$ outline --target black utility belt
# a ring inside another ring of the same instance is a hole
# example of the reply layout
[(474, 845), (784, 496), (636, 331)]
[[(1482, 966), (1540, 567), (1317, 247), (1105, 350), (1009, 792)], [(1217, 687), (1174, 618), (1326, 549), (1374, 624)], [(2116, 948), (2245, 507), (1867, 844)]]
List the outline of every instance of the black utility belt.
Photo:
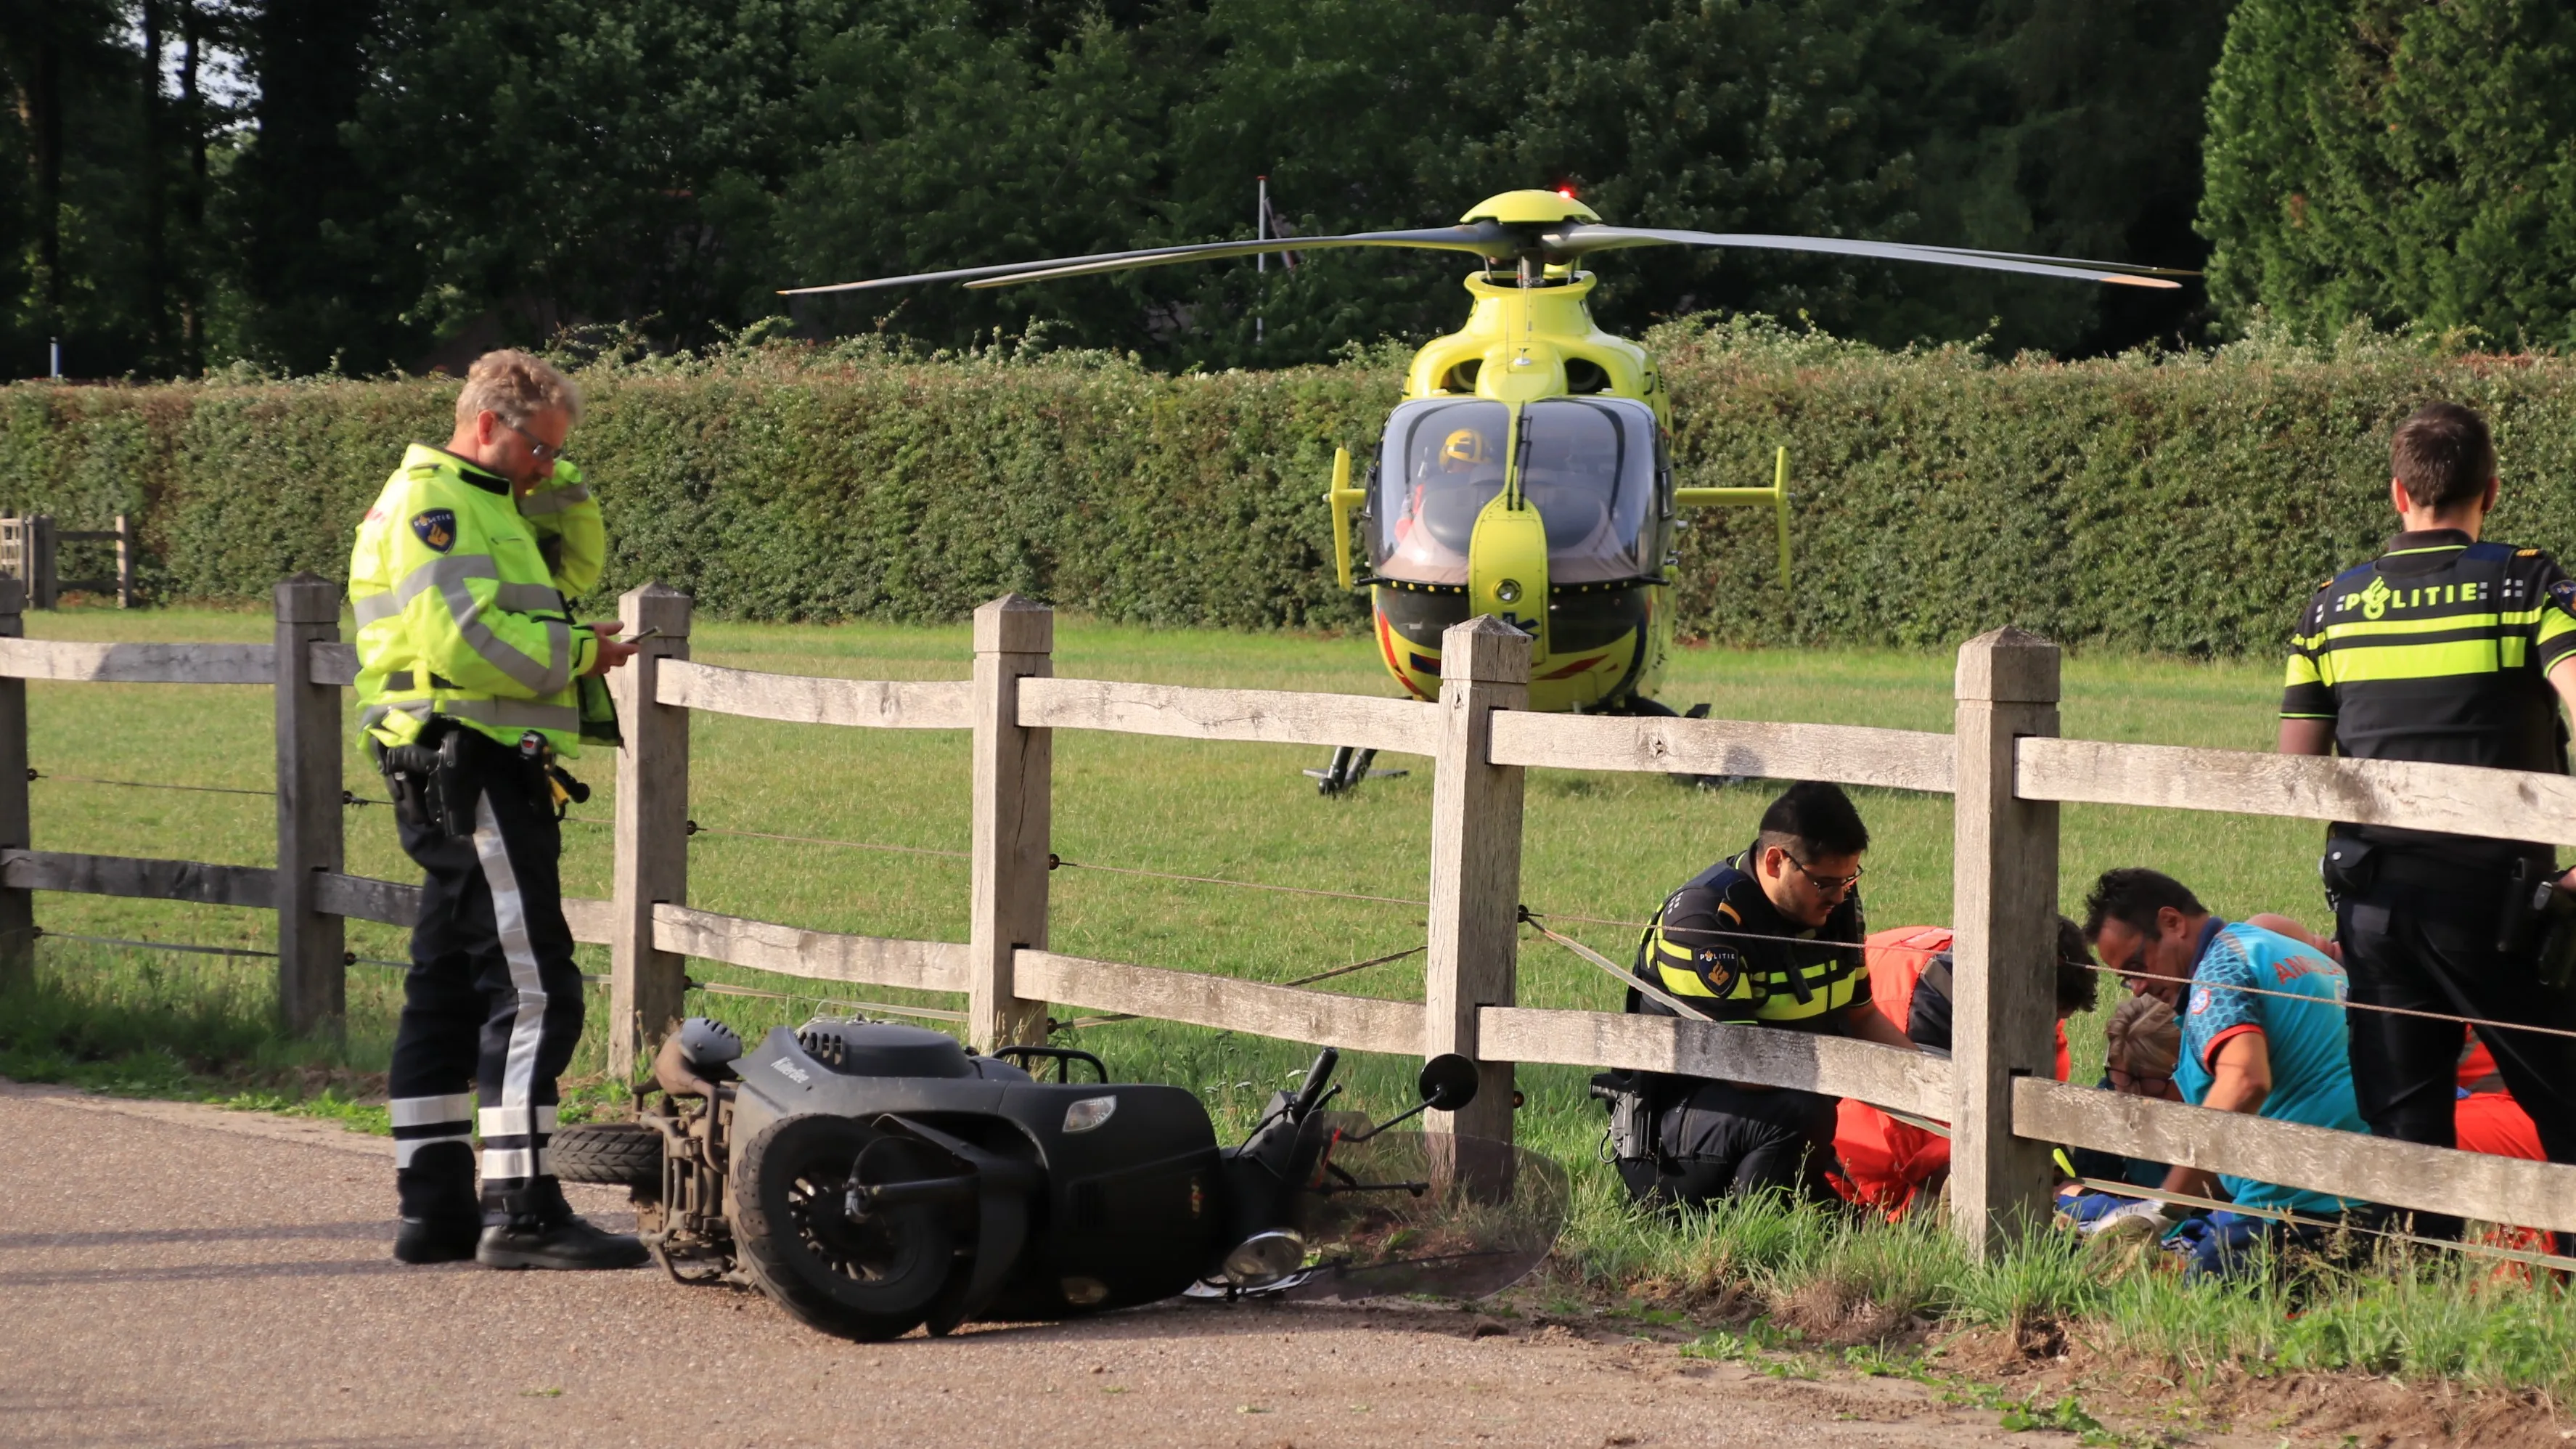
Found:
[(459, 839), (476, 833), (478, 800), (488, 787), (519, 788), (540, 804), (553, 804), (559, 818), (565, 803), (586, 801), (590, 789), (561, 769), (543, 735), (529, 730), (514, 749), (448, 717), (433, 716), (410, 745), (375, 747), (376, 760), (385, 777), (399, 821)]

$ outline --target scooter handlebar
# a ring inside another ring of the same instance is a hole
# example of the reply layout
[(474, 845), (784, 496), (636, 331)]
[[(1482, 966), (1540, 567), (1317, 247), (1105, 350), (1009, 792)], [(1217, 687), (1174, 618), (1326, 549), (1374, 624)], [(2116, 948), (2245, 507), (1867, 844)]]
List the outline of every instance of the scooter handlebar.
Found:
[(1300, 1119), (1316, 1108), (1324, 1095), (1338, 1060), (1338, 1049), (1327, 1047), (1322, 1050), (1309, 1068), (1293, 1103), (1293, 1116)]

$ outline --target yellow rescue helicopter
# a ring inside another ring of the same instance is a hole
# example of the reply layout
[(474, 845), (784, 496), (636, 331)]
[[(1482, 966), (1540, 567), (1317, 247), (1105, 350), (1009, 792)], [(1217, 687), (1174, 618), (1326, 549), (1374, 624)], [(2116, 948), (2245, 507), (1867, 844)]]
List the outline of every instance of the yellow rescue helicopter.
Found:
[[(1672, 632), (1673, 535), (1678, 509), (1731, 505), (1767, 506), (1776, 522), (1782, 590), (1789, 586), (1788, 456), (1780, 449), (1770, 486), (1675, 487), (1670, 456), (1668, 394), (1652, 356), (1637, 343), (1600, 330), (1586, 304), (1596, 278), (1578, 265), (1590, 253), (1662, 244), (1820, 253), (1926, 263), (2120, 285), (2173, 289), (2179, 269), (1900, 243), (1609, 226), (1568, 190), (1516, 190), (1483, 200), (1452, 227), (1184, 245), (792, 289), (790, 297), (951, 281), (980, 290), (1200, 260), (1359, 247), (1448, 250), (1482, 260), (1464, 284), (1474, 303), (1466, 326), (1421, 348), (1366, 474), (1355, 479), (1350, 450), (1338, 449), (1328, 494), (1340, 584), (1371, 589), (1375, 640), (1385, 668), (1417, 698), (1437, 697), (1443, 630), (1474, 615), (1493, 614), (1533, 636), (1530, 709), (1672, 715), (1655, 697)], [(1316, 776), (1323, 794), (1341, 793), (1372, 773), (1370, 751), (1343, 748)], [(1354, 525), (1360, 529), (1370, 571), (1355, 578)]]

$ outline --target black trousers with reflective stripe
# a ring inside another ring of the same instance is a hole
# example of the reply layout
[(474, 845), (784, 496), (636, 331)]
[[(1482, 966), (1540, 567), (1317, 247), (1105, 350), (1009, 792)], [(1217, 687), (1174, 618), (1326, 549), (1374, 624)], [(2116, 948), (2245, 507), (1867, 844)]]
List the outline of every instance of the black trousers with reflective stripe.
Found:
[(484, 768), (474, 836), (458, 839), (407, 822), (400, 827), (403, 847), (426, 874), (388, 1085), (398, 1124), (406, 1117), (446, 1119), (397, 1127), (399, 1160), (405, 1131), (416, 1141), (461, 1138), (469, 1127), (448, 1108), (471, 1083), (479, 1109), (483, 1195), (487, 1203), (550, 1173), (545, 1154), (558, 1100), (556, 1079), (568, 1064), (584, 1023), (583, 986), (560, 903), (558, 824), (540, 775), (512, 752), (494, 743), (474, 751)]
[[(2384, 882), (2341, 901), (2337, 923), (2354, 1002), (2564, 1030), (2576, 1030), (2576, 996), (2540, 986), (2532, 954), (2508, 956), (2496, 950), (2500, 888), (2467, 896)], [(2457, 1069), (2467, 1029), (2459, 1023), (2354, 1009), (2347, 1014), (2356, 1097), (2361, 1114), (2375, 1136), (2445, 1147), (2456, 1146)], [(2576, 1164), (2576, 1038), (2481, 1026), (2475, 1030), (2492, 1051), (2505, 1085), (2533, 1122), (2548, 1161)], [(2418, 1215), (2418, 1230), (2441, 1237), (2457, 1234), (2456, 1219)]]

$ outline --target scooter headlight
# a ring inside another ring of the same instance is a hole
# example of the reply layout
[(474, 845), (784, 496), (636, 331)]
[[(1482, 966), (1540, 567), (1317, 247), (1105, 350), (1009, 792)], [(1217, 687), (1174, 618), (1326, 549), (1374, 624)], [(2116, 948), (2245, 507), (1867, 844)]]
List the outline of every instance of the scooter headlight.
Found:
[(1227, 1280), (1238, 1288), (1258, 1288), (1275, 1282), (1303, 1266), (1307, 1247), (1296, 1234), (1283, 1230), (1268, 1230), (1252, 1236), (1233, 1248), (1224, 1258), (1221, 1268)]

